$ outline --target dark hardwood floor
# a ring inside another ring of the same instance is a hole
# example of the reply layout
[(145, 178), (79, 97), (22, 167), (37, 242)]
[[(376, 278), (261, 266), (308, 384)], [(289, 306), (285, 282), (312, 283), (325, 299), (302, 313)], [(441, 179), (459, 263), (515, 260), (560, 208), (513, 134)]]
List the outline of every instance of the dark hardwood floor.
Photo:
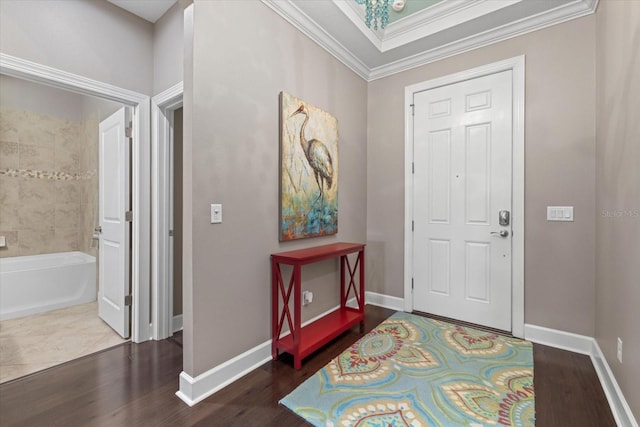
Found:
[[(279, 426), (309, 426), (303, 420), (278, 404), (279, 400), (361, 336), (356, 327), (304, 361), (302, 370), (294, 371), (291, 357), (284, 355), (277, 361), (267, 363), (192, 408), (183, 403), (175, 394), (178, 388), (178, 376), (182, 369), (181, 335), (176, 335), (173, 339), (135, 344), (128, 343), (7, 383), (0, 385), (0, 426)], [(615, 426), (607, 401), (589, 357), (539, 345), (534, 345), (534, 360), (537, 427), (560, 427)], [(366, 331), (370, 330), (394, 312), (374, 306), (366, 306)]]

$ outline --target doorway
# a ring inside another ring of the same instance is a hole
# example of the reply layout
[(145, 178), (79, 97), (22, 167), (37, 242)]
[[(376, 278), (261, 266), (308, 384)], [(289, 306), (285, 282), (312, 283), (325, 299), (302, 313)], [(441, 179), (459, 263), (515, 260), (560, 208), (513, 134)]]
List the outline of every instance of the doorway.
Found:
[(131, 153), (132, 165), (132, 191), (131, 204), (132, 210), (131, 255), (131, 338), (133, 342), (142, 342), (151, 339), (150, 312), (150, 234), (149, 230), (150, 206), (150, 176), (149, 97), (141, 94), (107, 84), (2, 53), (0, 53), (0, 72), (6, 75), (77, 93), (118, 102), (132, 108), (132, 137), (135, 142)]
[(108, 265), (96, 262), (102, 253), (92, 236), (98, 223), (99, 199), (99, 168), (100, 123), (123, 106), (119, 103), (79, 94), (0, 74), (0, 201), (0, 234), (7, 239), (0, 251), (2, 265), (0, 323), (2, 334), (2, 355), (0, 359), (0, 382), (5, 382), (127, 341), (100, 319), (97, 297), (104, 290), (97, 278), (97, 265)]
[(152, 337), (156, 340), (168, 338), (176, 331), (182, 328), (181, 292), (182, 264), (182, 175), (182, 126), (183, 84), (181, 82), (152, 98), (152, 144), (153, 148), (151, 165), (152, 175), (152, 239), (153, 243), (152, 248)]
[(407, 126), (405, 136), (405, 311), (418, 310), (505, 330), (522, 337), (524, 326), (524, 277), (523, 273), (524, 225), (524, 56), (512, 59), (410, 86), (405, 89)]

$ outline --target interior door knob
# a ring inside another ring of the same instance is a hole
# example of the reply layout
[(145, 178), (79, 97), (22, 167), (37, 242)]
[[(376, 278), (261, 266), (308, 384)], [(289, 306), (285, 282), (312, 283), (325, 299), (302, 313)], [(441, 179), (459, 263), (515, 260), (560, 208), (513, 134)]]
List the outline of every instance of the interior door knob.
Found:
[(493, 235), (497, 235), (503, 238), (505, 238), (509, 236), (509, 231), (507, 230), (502, 230), (498, 232), (492, 232), (489, 234)]

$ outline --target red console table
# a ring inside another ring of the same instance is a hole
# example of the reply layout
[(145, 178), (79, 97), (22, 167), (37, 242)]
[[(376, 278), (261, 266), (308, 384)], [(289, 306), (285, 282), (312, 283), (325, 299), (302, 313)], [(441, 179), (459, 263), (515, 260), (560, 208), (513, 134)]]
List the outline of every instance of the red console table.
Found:
[[(362, 332), (364, 328), (364, 289), (365, 283), (364, 260), (364, 244), (346, 243), (337, 243), (293, 251), (271, 254), (272, 274), (272, 356), (275, 361), (279, 350), (294, 355), (294, 369), (300, 369), (304, 358), (358, 323)], [(340, 257), (340, 308), (302, 328), (301, 323), (301, 267), (304, 265)], [(280, 268), (281, 264), (293, 266), (291, 276), (286, 287)], [(357, 302), (357, 309), (346, 305), (352, 290)], [(291, 333), (281, 338), (285, 318)], [(348, 255), (354, 253), (358, 254), (352, 269)], [(293, 319), (292, 319), (289, 302), (293, 294)], [(349, 283), (345, 282), (346, 274), (349, 273)], [(356, 283), (356, 273), (359, 273), (358, 287)]]

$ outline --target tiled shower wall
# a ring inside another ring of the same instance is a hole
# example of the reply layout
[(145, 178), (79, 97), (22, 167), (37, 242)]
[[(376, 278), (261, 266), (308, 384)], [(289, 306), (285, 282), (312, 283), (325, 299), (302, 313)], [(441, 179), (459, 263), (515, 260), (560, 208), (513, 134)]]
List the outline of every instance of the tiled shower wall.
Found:
[(98, 117), (80, 121), (68, 120), (52, 116), (7, 108), (0, 108), (0, 236), (5, 236), (7, 247), (0, 249), (0, 257), (6, 257), (72, 251), (78, 250), (96, 255), (95, 250), (91, 248), (91, 236), (97, 220)]

